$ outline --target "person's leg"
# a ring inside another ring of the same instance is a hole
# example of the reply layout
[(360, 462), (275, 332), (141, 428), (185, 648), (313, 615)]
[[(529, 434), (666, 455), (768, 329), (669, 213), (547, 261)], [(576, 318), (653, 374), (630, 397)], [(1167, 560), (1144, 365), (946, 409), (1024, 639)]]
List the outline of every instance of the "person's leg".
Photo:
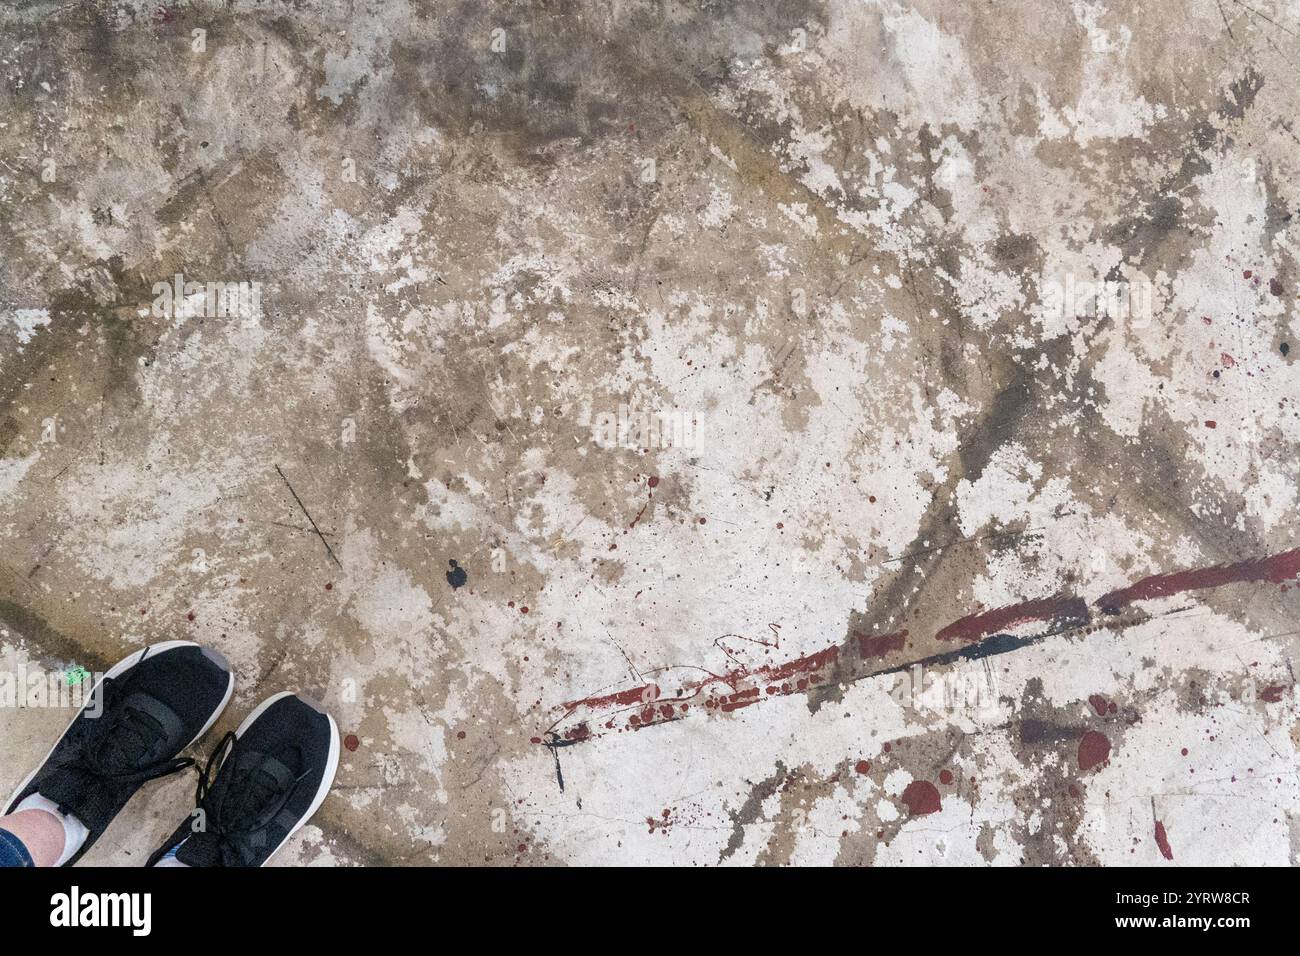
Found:
[(33, 863), (16, 865), (33, 865), (39, 867), (60, 866), (80, 850), (88, 836), (88, 828), (72, 814), (61, 811), (57, 804), (37, 793), (32, 793), (16, 804), (8, 815), (0, 816), (0, 828), (17, 837), (32, 858)]
[(48, 867), (56, 865), (64, 854), (66, 844), (65, 829), (61, 818), (43, 809), (25, 809), (0, 818), (0, 866), (27, 866)]
[(35, 865), (33, 858), (26, 845), (18, 836), (0, 828), (0, 868), (14, 868), (31, 867)]

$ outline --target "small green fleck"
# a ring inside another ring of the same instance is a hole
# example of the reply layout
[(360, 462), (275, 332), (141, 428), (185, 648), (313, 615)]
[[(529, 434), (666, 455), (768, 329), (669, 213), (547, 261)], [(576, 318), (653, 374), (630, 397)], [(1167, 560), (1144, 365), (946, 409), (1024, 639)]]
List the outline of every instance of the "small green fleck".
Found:
[(65, 680), (68, 686), (75, 686), (81, 684), (91, 675), (85, 668), (75, 665), (68, 668), (65, 672)]

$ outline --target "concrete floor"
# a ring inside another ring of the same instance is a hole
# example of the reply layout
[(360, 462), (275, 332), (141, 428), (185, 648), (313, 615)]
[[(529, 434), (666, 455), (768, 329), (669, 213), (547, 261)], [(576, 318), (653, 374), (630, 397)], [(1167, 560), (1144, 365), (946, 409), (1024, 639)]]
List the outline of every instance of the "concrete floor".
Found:
[[(1295, 694), (1300, 261), (1300, 8), (1293, 2), (642, 2), (25, 2), (0, 17), (0, 674), (95, 672), (146, 643), (185, 637), (219, 648), (237, 668), (235, 699), (200, 754), (268, 694), (295, 688), (325, 701), (348, 738), (334, 791), (278, 864), (1292, 864), (1300, 853), (1300, 733)], [(136, 864), (192, 805), (192, 772), (149, 787), (86, 862)], [(22, 779), (71, 714), (10, 699), (0, 710), (0, 788)], [(178, 272), (183, 283), (250, 283), (235, 315), (220, 315), (202, 284), (166, 300)], [(1103, 281), (1120, 294), (1099, 311), (1078, 290)]]

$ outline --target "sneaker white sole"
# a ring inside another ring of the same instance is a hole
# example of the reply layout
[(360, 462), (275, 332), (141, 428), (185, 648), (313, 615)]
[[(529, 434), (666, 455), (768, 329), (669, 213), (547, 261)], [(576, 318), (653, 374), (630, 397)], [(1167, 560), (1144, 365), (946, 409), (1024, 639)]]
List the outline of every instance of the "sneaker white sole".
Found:
[(330, 789), (337, 770), (340, 754), (340, 735), (334, 718), (317, 703), (312, 700), (289, 691), (284, 691), (269, 697), (257, 706), (244, 720), (234, 733), (237, 739), (272, 705), (283, 698), (296, 696), (314, 709), (325, 715), (329, 723), (331, 738), (326, 764), (321, 781), (311, 803), (306, 811), (284, 838), (260, 865), (264, 866), (314, 814), (324, 800)]
[[(12, 793), (5, 806), (4, 814), (10, 813), (17, 798), (44, 765), (75, 722), (94, 698), (105, 678), (116, 677), (137, 664), (148, 655), (181, 646), (200, 646), (195, 641), (173, 640), (150, 645), (129, 655), (118, 662), (95, 683), (87, 699), (87, 704), (71, 719), (63, 732), (42, 759)], [(182, 750), (192, 746), (216, 721), (224, 710), (232, 696), (234, 684), (234, 673), (228, 671), (228, 684), (222, 700), (209, 719), (189, 743)]]

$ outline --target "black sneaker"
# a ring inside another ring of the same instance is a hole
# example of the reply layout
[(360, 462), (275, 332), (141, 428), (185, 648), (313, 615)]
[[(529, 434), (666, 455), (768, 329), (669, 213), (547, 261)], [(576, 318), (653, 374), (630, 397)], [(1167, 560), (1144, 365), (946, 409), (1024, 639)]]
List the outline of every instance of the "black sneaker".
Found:
[(172, 855), (177, 862), (196, 867), (261, 867), (319, 807), (331, 786), (338, 764), (340, 739), (335, 721), (315, 702), (285, 691), (266, 700), (253, 711), (237, 730), (226, 735), (211, 756), (199, 780), (196, 810), (148, 860), (149, 867)]
[(234, 679), (224, 658), (216, 652), (188, 641), (177, 640), (151, 645), (115, 664), (92, 689), (81, 712), (75, 717), (43, 762), (18, 788), (2, 812), (9, 814), (18, 803), (37, 792), (85, 825), (89, 834), (79, 850), (64, 863), (69, 866), (87, 852), (144, 782), (182, 770), (195, 761), (177, 755), (199, 738), (217, 719), (231, 696)]

